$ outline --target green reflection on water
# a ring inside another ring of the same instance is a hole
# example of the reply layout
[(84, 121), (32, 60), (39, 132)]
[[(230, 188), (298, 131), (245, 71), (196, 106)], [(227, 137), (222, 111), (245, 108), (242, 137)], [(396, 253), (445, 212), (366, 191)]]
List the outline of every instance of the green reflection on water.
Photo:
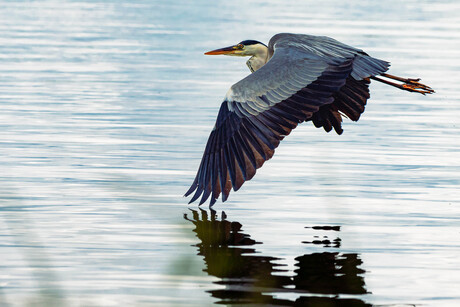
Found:
[[(219, 289), (207, 291), (216, 299), (218, 304), (253, 304), (299, 306), (371, 306), (358, 298), (344, 298), (340, 295), (362, 295), (367, 293), (363, 275), (365, 271), (360, 268), (362, 261), (357, 253), (349, 253), (329, 252), (305, 254), (295, 258), (297, 267), (294, 271), (295, 275), (291, 276), (283, 266), (277, 263), (280, 258), (258, 255), (254, 245), (263, 243), (255, 241), (249, 234), (242, 233), (242, 226), (239, 222), (227, 220), (225, 213), (219, 218), (214, 210), (208, 211), (202, 210), (198, 211), (192, 210), (192, 219), (185, 214), (184, 218), (195, 225), (194, 231), (200, 241), (197, 245), (199, 255), (203, 256), (207, 273), (220, 279), (215, 283), (224, 287)], [(313, 226), (313, 231), (339, 231), (339, 227), (329, 227)], [(296, 300), (276, 298), (280, 294), (288, 294), (297, 296)], [(327, 240), (302, 243), (321, 244), (328, 248), (331, 242)], [(334, 242), (341, 242), (338, 237)], [(338, 248), (340, 243), (333, 246)]]

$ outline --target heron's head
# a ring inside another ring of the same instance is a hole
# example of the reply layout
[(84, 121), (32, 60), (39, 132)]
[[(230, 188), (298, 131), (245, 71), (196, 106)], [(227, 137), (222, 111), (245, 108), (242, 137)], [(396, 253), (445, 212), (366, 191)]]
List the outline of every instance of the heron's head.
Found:
[(266, 54), (267, 50), (268, 49), (266, 45), (258, 41), (252, 40), (245, 40), (235, 45), (206, 52), (205, 55), (217, 55), (240, 56), (256, 56), (260, 54)]

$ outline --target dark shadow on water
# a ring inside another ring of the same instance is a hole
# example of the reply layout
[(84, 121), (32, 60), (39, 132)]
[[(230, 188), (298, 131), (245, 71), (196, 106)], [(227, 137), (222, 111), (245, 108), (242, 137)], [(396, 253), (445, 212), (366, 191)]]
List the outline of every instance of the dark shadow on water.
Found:
[[(351, 253), (327, 252), (304, 254), (295, 258), (296, 264), (294, 275), (277, 262), (280, 258), (258, 255), (255, 246), (263, 243), (253, 240), (249, 234), (242, 233), (242, 226), (239, 222), (227, 220), (224, 211), (219, 219), (215, 211), (191, 210), (192, 218), (184, 213), (184, 218), (195, 225), (194, 231), (200, 242), (196, 245), (198, 249), (198, 255), (203, 256), (206, 266), (205, 272), (221, 279), (215, 283), (224, 286), (217, 290), (212, 290), (208, 292), (218, 300), (217, 304), (225, 304), (277, 306), (372, 306), (357, 298), (343, 298), (342, 295), (357, 296), (367, 293), (363, 275), (365, 271), (359, 268), (362, 263), (358, 254)], [(308, 228), (314, 232), (312, 239), (301, 243), (334, 248), (340, 248), (341, 238), (329, 239), (329, 232), (335, 235), (340, 232), (340, 226), (313, 226)], [(281, 299), (274, 296), (283, 293), (290, 294), (294, 299)]]

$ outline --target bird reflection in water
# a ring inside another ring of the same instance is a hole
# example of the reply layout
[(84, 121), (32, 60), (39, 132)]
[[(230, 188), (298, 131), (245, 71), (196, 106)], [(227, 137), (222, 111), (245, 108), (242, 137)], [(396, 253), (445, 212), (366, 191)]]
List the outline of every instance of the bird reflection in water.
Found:
[[(343, 295), (362, 295), (367, 293), (363, 276), (364, 271), (358, 267), (363, 263), (357, 254), (350, 253), (328, 252), (306, 254), (295, 258), (296, 262), (296, 268), (293, 276), (277, 262), (280, 258), (258, 255), (254, 246), (261, 243), (254, 240), (249, 235), (242, 232), (242, 225), (238, 222), (230, 222), (223, 211), (219, 220), (215, 211), (192, 210), (192, 219), (185, 213), (184, 218), (195, 225), (194, 231), (200, 241), (197, 245), (199, 255), (203, 256), (206, 266), (205, 272), (221, 279), (216, 283), (226, 287), (216, 290), (210, 290), (209, 294), (218, 299), (217, 304), (225, 304), (277, 306), (372, 306), (360, 299), (339, 297)], [(340, 238), (330, 239), (326, 235), (321, 236), (317, 235), (321, 232), (340, 232), (340, 226), (313, 226), (308, 228), (315, 232), (312, 241), (306, 241), (302, 243), (334, 248), (340, 248)], [(297, 298), (293, 300), (278, 298), (274, 295), (284, 293)]]

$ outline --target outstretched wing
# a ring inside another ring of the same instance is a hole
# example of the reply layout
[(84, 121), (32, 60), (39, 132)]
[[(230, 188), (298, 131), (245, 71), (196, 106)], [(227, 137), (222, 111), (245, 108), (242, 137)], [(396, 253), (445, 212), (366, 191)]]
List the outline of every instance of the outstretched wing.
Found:
[(201, 195), (200, 206), (211, 196), (210, 207), (214, 204), (221, 193), (223, 201), (227, 199), (232, 187), (236, 192), (246, 180), (250, 180), (263, 163), (272, 157), (275, 149), (283, 138), (289, 134), (299, 123), (310, 119), (323, 107), (333, 103), (335, 94), (344, 86), (353, 72), (357, 56), (357, 52), (330, 55), (326, 55), (313, 51), (292, 40), (284, 40), (275, 36), (270, 43), (275, 51), (272, 57), (263, 67), (232, 86), (220, 108), (215, 127), (211, 133), (195, 180), (185, 196), (195, 193), (190, 202), (196, 201)]

